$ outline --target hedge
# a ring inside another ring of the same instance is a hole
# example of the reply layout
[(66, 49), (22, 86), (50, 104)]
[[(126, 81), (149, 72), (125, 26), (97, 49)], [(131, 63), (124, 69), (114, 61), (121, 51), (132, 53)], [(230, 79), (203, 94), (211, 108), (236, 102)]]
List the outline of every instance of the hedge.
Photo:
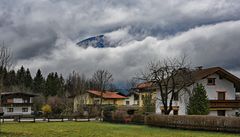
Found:
[(193, 115), (179, 116), (170, 115), (170, 116), (155, 114), (154, 114), (146, 117), (145, 122), (146, 125), (162, 127), (177, 128), (187, 129), (198, 130), (220, 131), (229, 132), (236, 132), (240, 133), (240, 118), (236, 117), (230, 117), (210, 116), (199, 116)]

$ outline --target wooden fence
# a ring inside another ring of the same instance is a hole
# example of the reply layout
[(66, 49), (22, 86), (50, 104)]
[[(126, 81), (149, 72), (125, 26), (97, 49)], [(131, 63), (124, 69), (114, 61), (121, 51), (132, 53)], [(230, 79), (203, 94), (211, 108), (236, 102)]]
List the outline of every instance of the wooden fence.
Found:
[(95, 118), (91, 118), (89, 119), (84, 117), (72, 116), (61, 116), (53, 117), (55, 116), (47, 117), (31, 116), (17, 115), (19, 116), (1, 116), (0, 119), (0, 123), (13, 122), (19, 122), (17, 123), (24, 122), (34, 122), (32, 123), (39, 122), (60, 122), (71, 121), (80, 122), (91, 121), (95, 120)]

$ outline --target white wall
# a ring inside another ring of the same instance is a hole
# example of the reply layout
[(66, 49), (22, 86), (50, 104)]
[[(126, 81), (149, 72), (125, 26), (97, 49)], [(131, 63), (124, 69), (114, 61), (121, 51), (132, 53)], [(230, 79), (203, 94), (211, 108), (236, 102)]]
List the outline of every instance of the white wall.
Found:
[(23, 99), (21, 98), (13, 98), (13, 103), (23, 103)]
[[(3, 109), (4, 115), (30, 115), (31, 113), (31, 107), (29, 106), (25, 106), (27, 107), (2, 107)], [(13, 108), (13, 112), (7, 112), (7, 108)], [(22, 108), (28, 108), (28, 112), (22, 112)]]
[(128, 105), (126, 103), (126, 101), (129, 101), (129, 105), (137, 105), (138, 101), (139, 100), (134, 100), (134, 94), (130, 94), (132, 95), (128, 96), (128, 98), (124, 99), (124, 105)]
[[(224, 79), (220, 79), (218, 74), (213, 74), (204, 79), (198, 81), (195, 83), (202, 83), (205, 88), (207, 92), (208, 98), (211, 100), (217, 100), (218, 98), (218, 92), (216, 91), (222, 91), (226, 92), (225, 96), (226, 100), (235, 100), (236, 90), (233, 83), (223, 78)], [(172, 106), (179, 106), (179, 109), (178, 114), (181, 115), (186, 115), (187, 113), (187, 106), (189, 99), (189, 92), (185, 91), (181, 91), (179, 94), (179, 99), (178, 101), (174, 101)], [(158, 99), (156, 101), (156, 113), (157, 113), (161, 114), (161, 110), (160, 107), (163, 106), (161, 100), (160, 92), (157, 89), (157, 97)], [(207, 85), (207, 78), (215, 78), (215, 85)], [(235, 115), (236, 110), (227, 110), (226, 112), (226, 116), (231, 116)], [(212, 115), (217, 116), (217, 111), (210, 111), (210, 114), (208, 115)], [(192, 85), (188, 87), (188, 90), (192, 91), (194, 85)]]
[[(198, 82), (198, 83), (202, 83), (204, 85), (207, 92), (208, 98), (211, 100), (217, 100), (218, 98), (218, 92), (216, 91), (226, 91), (226, 100), (235, 100), (236, 90), (233, 83), (223, 78), (224, 79), (219, 79), (219, 75), (218, 74), (214, 74), (212, 75), (211, 75), (206, 78), (199, 81)], [(215, 78), (215, 85), (207, 85), (207, 78)]]

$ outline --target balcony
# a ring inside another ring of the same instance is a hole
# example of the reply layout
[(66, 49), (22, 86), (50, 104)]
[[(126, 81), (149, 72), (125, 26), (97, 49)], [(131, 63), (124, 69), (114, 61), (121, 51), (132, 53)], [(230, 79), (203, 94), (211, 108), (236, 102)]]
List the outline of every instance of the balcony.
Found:
[(240, 100), (209, 100), (210, 104), (210, 108), (240, 108)]
[(32, 103), (12, 103), (2, 102), (1, 106), (4, 107), (13, 107), (26, 106), (31, 106), (34, 104)]

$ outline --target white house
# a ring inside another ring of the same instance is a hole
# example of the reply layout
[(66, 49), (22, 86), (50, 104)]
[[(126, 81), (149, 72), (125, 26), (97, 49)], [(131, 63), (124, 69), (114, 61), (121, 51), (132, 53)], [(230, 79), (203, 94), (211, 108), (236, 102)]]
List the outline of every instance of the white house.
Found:
[(5, 116), (20, 115), (30, 115), (32, 111), (32, 107), (33, 103), (32, 102), (32, 98), (36, 96), (36, 95), (28, 93), (20, 92), (4, 92), (2, 93), (1, 94), (1, 103), (2, 111), (3, 111)]
[(124, 105), (127, 106), (138, 106), (139, 104), (139, 95), (138, 94), (134, 92), (130, 92), (126, 97), (128, 98), (124, 99)]
[[(210, 103), (210, 111), (209, 115), (216, 116), (235, 116), (238, 111), (240, 107), (240, 100), (237, 99), (236, 95), (239, 90), (240, 83), (240, 79), (232, 74), (223, 69), (219, 67), (214, 67), (212, 68), (203, 69), (201, 68), (193, 71), (193, 73), (194, 83), (188, 86), (187, 89), (191, 91), (193, 90), (197, 83), (201, 84), (205, 87)], [(171, 114), (178, 115), (186, 115), (187, 113), (187, 107), (189, 99), (189, 93), (183, 90), (179, 92), (178, 96), (173, 102), (173, 109), (171, 113)], [(156, 99), (156, 113), (160, 113), (161, 114), (163, 110), (163, 106), (160, 99), (161, 98), (159, 90), (157, 88), (156, 95), (158, 99)]]

